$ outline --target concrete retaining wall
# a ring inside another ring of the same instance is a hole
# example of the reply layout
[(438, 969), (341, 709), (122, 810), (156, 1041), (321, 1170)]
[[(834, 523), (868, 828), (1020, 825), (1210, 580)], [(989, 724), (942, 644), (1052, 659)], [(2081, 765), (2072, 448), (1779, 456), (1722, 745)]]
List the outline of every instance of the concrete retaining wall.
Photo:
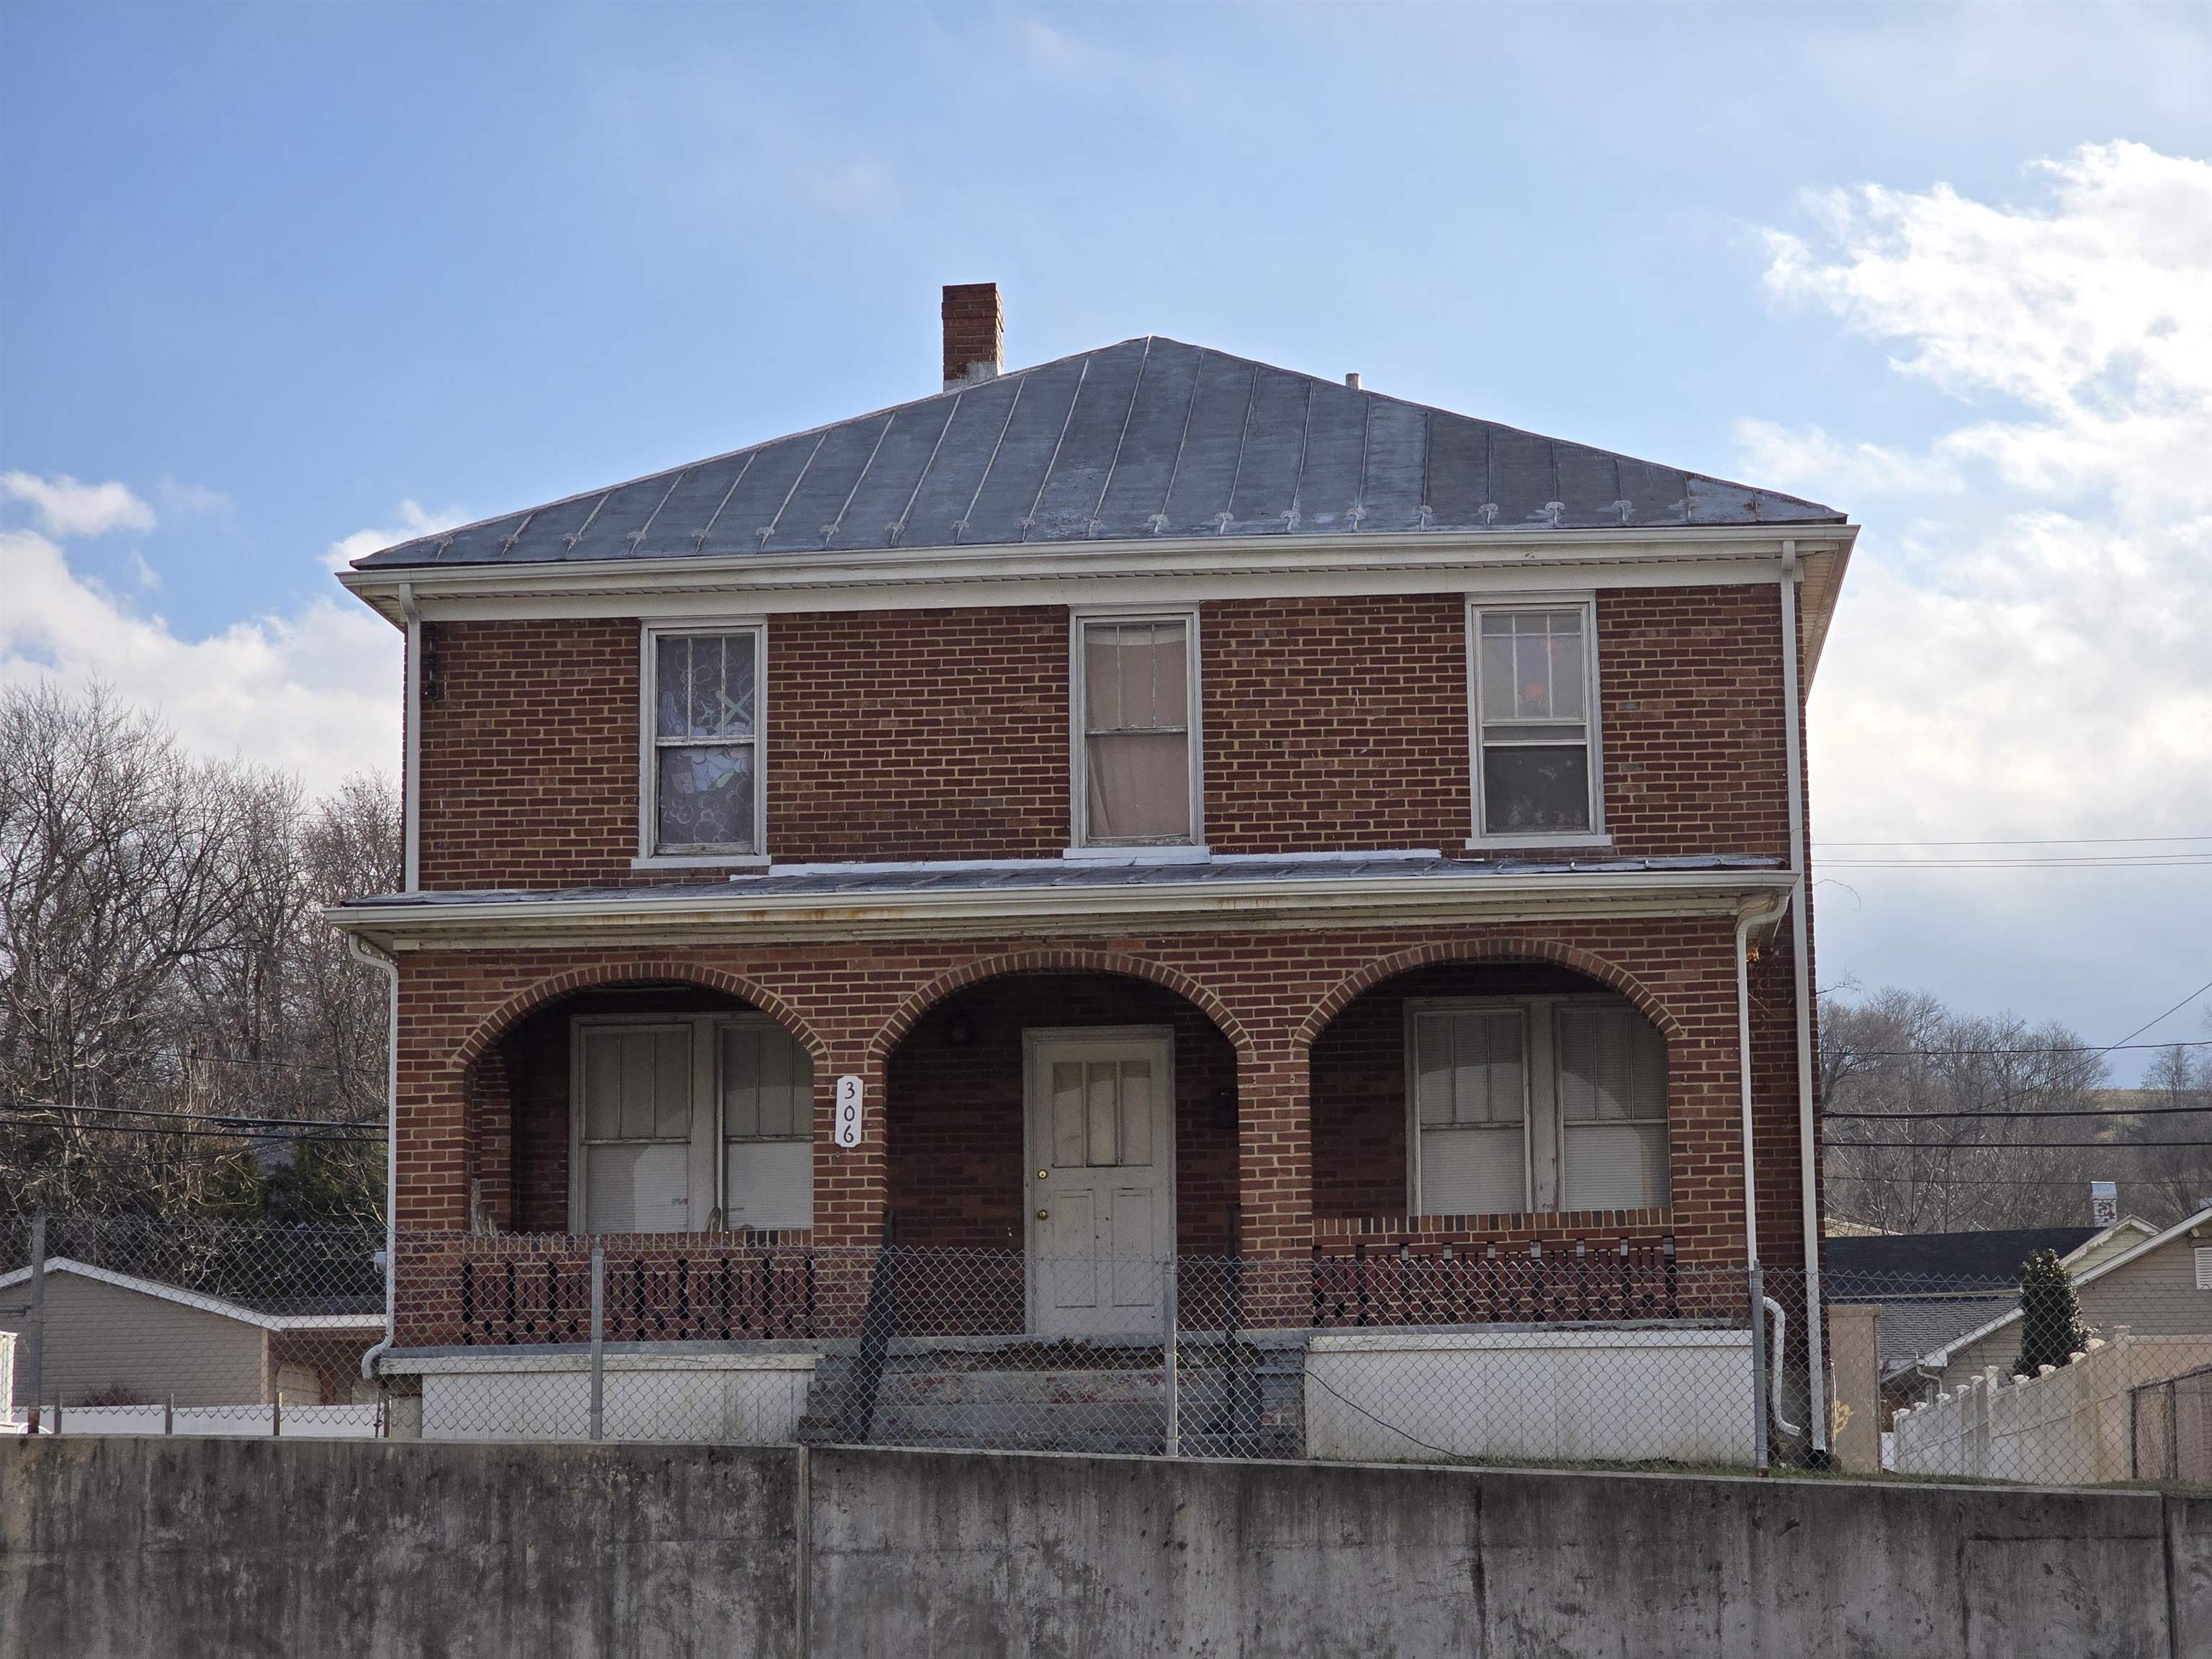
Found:
[(0, 1444), (0, 1656), (927, 1656), (1754, 1655), (2137, 1659), (2212, 1654), (2212, 1503), (2148, 1494), (1384, 1467), (832, 1449), (67, 1440)]

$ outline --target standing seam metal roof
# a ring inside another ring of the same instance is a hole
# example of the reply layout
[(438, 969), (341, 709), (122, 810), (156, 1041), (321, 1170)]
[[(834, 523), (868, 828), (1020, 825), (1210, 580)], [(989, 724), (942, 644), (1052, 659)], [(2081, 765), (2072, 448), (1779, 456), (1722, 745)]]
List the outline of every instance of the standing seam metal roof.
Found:
[(355, 562), (356, 568), (588, 561), (1221, 536), (1843, 523), (1843, 514), (1818, 503), (1531, 434), (1158, 337), (1145, 336), (601, 489), (398, 544)]

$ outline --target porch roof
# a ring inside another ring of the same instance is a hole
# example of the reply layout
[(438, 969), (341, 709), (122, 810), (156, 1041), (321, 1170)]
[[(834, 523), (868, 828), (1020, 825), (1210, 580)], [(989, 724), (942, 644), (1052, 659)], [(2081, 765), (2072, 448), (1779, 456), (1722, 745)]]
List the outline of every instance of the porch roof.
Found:
[(848, 933), (1045, 926), (1060, 932), (1092, 920), (1118, 927), (1149, 918), (1202, 918), (1252, 924), (1522, 915), (1729, 914), (1749, 895), (1787, 886), (1792, 878), (1777, 858), (1754, 855), (1469, 859), (1415, 852), (1110, 861), (1085, 859), (786, 866), (715, 879), (632, 887), (591, 886), (550, 890), (461, 890), (380, 894), (329, 908), (325, 916), (340, 928), (388, 942), (425, 934), (550, 933), (726, 930)]

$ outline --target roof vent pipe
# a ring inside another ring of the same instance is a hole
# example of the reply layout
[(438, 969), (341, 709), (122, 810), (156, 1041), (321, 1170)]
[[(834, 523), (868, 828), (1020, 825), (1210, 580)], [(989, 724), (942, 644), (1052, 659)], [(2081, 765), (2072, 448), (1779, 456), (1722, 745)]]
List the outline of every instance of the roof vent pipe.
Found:
[(1003, 371), (1004, 315), (999, 289), (994, 283), (945, 285), (942, 290), (943, 386), (947, 391), (996, 379)]
[(1355, 391), (1361, 390), (1361, 379), (1359, 372), (1347, 372), (1345, 376), (1345, 384), (1347, 388)]

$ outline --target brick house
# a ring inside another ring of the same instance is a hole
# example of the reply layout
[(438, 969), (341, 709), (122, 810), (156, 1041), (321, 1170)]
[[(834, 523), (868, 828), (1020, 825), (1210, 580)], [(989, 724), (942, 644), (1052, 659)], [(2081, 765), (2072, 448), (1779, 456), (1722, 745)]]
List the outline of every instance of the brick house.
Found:
[[(363, 955), (395, 964), (393, 1324), (383, 1364), (428, 1372), (458, 1348), (572, 1340), (584, 1235), (615, 1237), (640, 1275), (628, 1334), (641, 1341), (853, 1334), (888, 1223), (901, 1250), (971, 1253), (958, 1294), (908, 1299), (901, 1327), (1085, 1339), (1159, 1327), (1163, 1259), (1243, 1263), (1231, 1326), (1325, 1327), (1370, 1261), (1619, 1262), (1592, 1316), (1651, 1315), (1662, 1274), (1759, 1255), (1780, 1283), (1817, 1247), (1802, 709), (1856, 532), (1837, 511), (1152, 337), (1006, 373), (995, 287), (945, 289), (944, 390), (910, 403), (401, 545), (360, 559), (340, 580), (406, 634), (406, 889), (333, 910)], [(1460, 1321), (1558, 1317), (1540, 1294), (1455, 1308)]]

